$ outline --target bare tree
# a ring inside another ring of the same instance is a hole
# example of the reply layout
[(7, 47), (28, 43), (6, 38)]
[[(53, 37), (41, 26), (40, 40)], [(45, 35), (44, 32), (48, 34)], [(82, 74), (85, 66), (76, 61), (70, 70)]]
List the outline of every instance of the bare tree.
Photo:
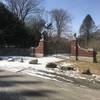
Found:
[(45, 26), (45, 21), (39, 16), (36, 18), (36, 17), (32, 19), (34, 20), (30, 20), (33, 22), (29, 22), (32, 24), (32, 29), (33, 27), (34, 31), (40, 31), (38, 32), (42, 33), (43, 29)]
[(59, 37), (63, 34), (61, 33), (65, 31), (66, 28), (67, 30), (67, 27), (68, 23), (72, 20), (71, 19), (68, 12), (66, 10), (62, 9), (53, 9), (51, 12), (51, 14), (53, 21), (55, 24), (56, 29), (58, 37)]
[(31, 30), (31, 35), (32, 33), (33, 37), (35, 37), (33, 41), (34, 41), (36, 47), (37, 45), (38, 47), (38, 44), (41, 38), (42, 38), (42, 34), (45, 27), (45, 20), (40, 16), (36, 16), (28, 22), (27, 25)]
[(40, 6), (43, 0), (5, 0), (6, 4), (10, 10), (12, 12), (24, 23), (26, 18), (30, 16), (28, 15), (33, 15), (34, 13), (37, 14), (35, 13), (40, 13), (40, 9), (41, 7)]

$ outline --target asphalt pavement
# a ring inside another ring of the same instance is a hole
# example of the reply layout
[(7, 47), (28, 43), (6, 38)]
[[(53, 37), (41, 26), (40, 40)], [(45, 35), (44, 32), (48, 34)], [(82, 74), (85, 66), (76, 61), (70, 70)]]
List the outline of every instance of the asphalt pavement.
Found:
[(21, 73), (15, 73), (7, 71), (1, 70), (0, 71), (0, 100), (100, 100), (100, 90), (98, 89), (93, 89), (88, 87), (80, 86), (65, 82), (61, 82), (54, 80), (50, 80), (37, 77), (33, 76), (25, 75)]

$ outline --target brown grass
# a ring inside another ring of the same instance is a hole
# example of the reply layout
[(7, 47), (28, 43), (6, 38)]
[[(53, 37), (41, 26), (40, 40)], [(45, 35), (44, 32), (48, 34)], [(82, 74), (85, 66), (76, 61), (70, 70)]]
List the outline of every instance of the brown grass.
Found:
[(97, 52), (97, 60), (100, 64), (100, 52)]
[(79, 68), (81, 74), (84, 70), (90, 69), (91, 72), (95, 74), (99, 74), (100, 76), (100, 63), (95, 63), (82, 61), (68, 60), (64, 60), (60, 62), (57, 63), (59, 64), (64, 63), (64, 62), (73, 64), (74, 66)]

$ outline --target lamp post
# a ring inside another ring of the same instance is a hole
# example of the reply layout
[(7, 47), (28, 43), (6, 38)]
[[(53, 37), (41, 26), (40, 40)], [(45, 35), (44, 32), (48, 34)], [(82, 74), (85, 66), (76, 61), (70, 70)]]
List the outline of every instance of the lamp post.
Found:
[(76, 35), (77, 35), (75, 32), (74, 36), (76, 41), (75, 42), (75, 49), (76, 47), (75, 51), (76, 61), (78, 60), (78, 39)]

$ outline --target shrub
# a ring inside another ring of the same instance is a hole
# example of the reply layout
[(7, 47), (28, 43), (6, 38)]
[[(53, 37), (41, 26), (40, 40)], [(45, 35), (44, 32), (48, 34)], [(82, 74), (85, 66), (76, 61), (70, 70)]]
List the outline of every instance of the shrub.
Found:
[(31, 64), (38, 64), (38, 59), (33, 59), (35, 60), (32, 60), (28, 63)]
[(57, 68), (57, 65), (54, 63), (49, 63), (45, 66), (48, 68)]
[(93, 74), (91, 73), (90, 69), (88, 69), (84, 71), (83, 70), (82, 74), (91, 75)]

